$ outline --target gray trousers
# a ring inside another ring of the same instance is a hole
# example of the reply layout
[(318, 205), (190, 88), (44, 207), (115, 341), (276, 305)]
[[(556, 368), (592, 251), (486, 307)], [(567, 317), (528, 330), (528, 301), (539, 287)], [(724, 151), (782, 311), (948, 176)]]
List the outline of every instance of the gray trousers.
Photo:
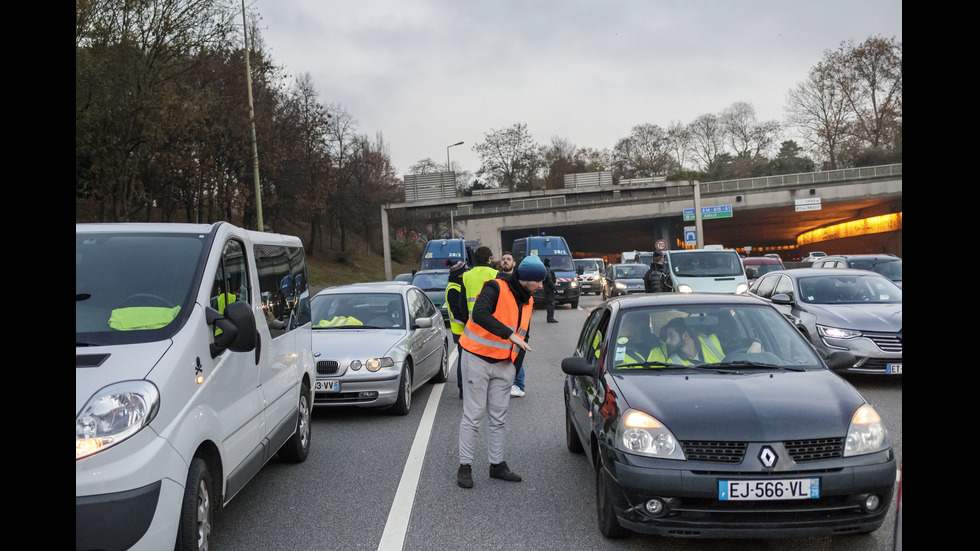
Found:
[(488, 421), (488, 457), (490, 464), (497, 464), (504, 461), (506, 436), (506, 414), (510, 399), (510, 391), (516, 372), (515, 365), (511, 361), (488, 362), (460, 347), (463, 381), (463, 409), (459, 431), (459, 463), (472, 465), (479, 428), (485, 416)]

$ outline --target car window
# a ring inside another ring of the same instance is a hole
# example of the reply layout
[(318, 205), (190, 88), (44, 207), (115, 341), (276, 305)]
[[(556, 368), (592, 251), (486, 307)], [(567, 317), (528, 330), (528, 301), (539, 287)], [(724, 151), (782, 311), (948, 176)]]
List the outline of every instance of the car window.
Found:
[(417, 273), (412, 282), (412, 284), (424, 290), (430, 291), (433, 290), (443, 290), (447, 287), (449, 275), (448, 272), (441, 272), (439, 273)]
[[(773, 366), (806, 366), (813, 369), (823, 369), (822, 365), (800, 333), (774, 309), (768, 306), (752, 304), (726, 305), (700, 305), (648, 306), (624, 309), (612, 327), (613, 337), (605, 339), (607, 365), (618, 373), (632, 373), (662, 369), (664, 365), (676, 367), (727, 362), (756, 362)], [(694, 348), (686, 350), (679, 342), (686, 340), (670, 337), (671, 332), (684, 335), (686, 339), (697, 343)], [(646, 362), (629, 359), (646, 357)]]
[(311, 301), (313, 329), (359, 328), (405, 329), (404, 302), (402, 296), (396, 293), (331, 293), (316, 295)]
[(753, 286), (752, 293), (763, 298), (769, 298), (771, 295), (779, 276), (764, 276), (757, 281)]
[(847, 304), (870, 303), (902, 303), (902, 292), (896, 285), (886, 278), (879, 276), (862, 276), (846, 274), (799, 278), (800, 301), (813, 304)]
[(605, 314), (606, 310), (596, 308), (590, 315), (583, 327), (577, 348), (577, 352), (583, 357), (587, 358), (592, 365), (597, 361), (600, 353), (599, 346), (602, 340), (602, 335), (599, 326)]
[(772, 295), (781, 294), (786, 294), (790, 299), (794, 299), (794, 295), (795, 295), (792, 281), (789, 277), (778, 275), (776, 285), (772, 292)]

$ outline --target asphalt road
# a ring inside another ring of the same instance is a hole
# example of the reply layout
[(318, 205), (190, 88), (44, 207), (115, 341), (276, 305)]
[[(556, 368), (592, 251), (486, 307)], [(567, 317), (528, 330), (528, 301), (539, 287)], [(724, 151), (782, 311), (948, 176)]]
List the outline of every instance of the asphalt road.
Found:
[[(445, 385), (428, 384), (414, 394), (411, 413), (399, 418), (382, 411), (356, 408), (316, 409), (313, 416), (313, 448), (307, 462), (295, 466), (272, 460), (217, 517), (211, 548), (216, 551), (343, 550), (563, 550), (619, 549), (624, 550), (892, 550), (894, 503), (886, 523), (874, 534), (831, 538), (757, 540), (698, 540), (665, 538), (636, 534), (621, 540), (607, 540), (598, 532), (594, 496), (594, 473), (583, 456), (568, 452), (564, 442), (561, 359), (572, 352), (588, 310), (598, 304), (599, 296), (582, 297), (578, 310), (560, 307), (556, 310), (557, 324), (546, 324), (544, 309), (535, 310), (529, 342), (533, 350), (527, 357), (527, 396), (510, 400), (507, 464), (525, 480), (516, 484), (488, 478), (484, 425), (474, 467), (474, 489), (461, 489), (456, 484), (458, 430), (462, 404), (457, 392), (455, 370)], [(849, 378), (882, 415), (900, 460), (902, 455), (902, 379)]]

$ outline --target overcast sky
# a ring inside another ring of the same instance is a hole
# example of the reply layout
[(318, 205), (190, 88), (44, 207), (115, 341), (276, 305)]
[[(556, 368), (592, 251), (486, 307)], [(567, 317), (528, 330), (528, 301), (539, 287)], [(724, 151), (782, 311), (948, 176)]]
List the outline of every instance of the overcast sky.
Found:
[(273, 60), (294, 77), (309, 72), (323, 105), (340, 104), (358, 123), (357, 132), (373, 138), (382, 133), (399, 176), (424, 157), (444, 165), (449, 144), (466, 142), (449, 150), (450, 160), (475, 173), (480, 163), (472, 148), (491, 132), (523, 123), (538, 143), (549, 144), (553, 136), (563, 137), (578, 147), (611, 148), (637, 124), (651, 123), (666, 128), (673, 122), (689, 123), (702, 114), (722, 112), (737, 101), (752, 104), (759, 120), (785, 120), (785, 95), (830, 51), (849, 39), (859, 43), (874, 35), (902, 40), (902, 2), (897, 0), (253, 0), (247, 5), (261, 16), (260, 31)]

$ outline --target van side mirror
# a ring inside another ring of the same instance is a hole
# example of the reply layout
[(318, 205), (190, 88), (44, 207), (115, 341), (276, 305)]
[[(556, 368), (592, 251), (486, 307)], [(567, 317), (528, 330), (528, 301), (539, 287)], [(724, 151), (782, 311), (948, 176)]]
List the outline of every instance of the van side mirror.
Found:
[(580, 266), (576, 268), (576, 271), (578, 275), (583, 275), (584, 273), (584, 267)]
[(210, 346), (211, 355), (213, 359), (227, 349), (236, 352), (247, 352), (255, 349), (257, 342), (257, 333), (255, 320), (250, 304), (246, 302), (233, 302), (225, 307), (224, 315), (212, 307), (206, 308), (206, 320), (209, 325), (221, 330), (220, 334), (216, 335), (214, 341)]

